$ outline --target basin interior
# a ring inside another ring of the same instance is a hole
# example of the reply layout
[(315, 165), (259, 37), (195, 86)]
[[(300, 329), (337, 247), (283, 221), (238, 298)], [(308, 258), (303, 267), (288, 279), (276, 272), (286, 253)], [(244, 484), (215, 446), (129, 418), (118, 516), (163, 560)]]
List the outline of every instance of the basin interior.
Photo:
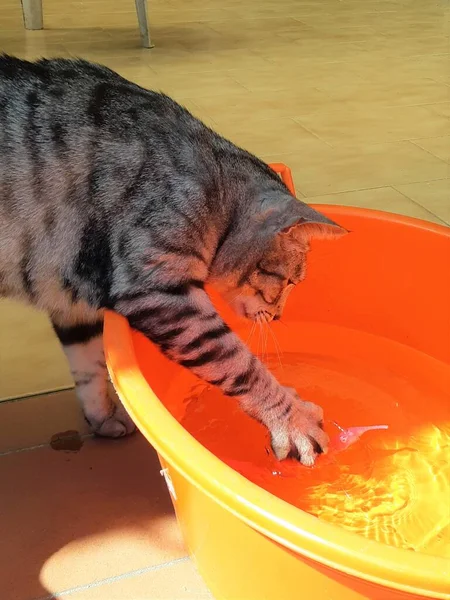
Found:
[(221, 314), (285, 385), (295, 386), (302, 398), (321, 404), (325, 410), (325, 426), (332, 437), (338, 433), (333, 421), (342, 426), (388, 424), (389, 430), (368, 433), (349, 449), (320, 458), (312, 470), (291, 461), (277, 462), (272, 454), (266, 429), (242, 413), (236, 402), (195, 379), (187, 371), (175, 368), (169, 380), (159, 381), (142, 351), (137, 354), (141, 369), (159, 398), (180, 423), (206, 448), (246, 478), (289, 503), (321, 519), (387, 545), (450, 559), (450, 516), (447, 503), (450, 492), (450, 401), (449, 334), (450, 277), (445, 269), (450, 239), (444, 229), (380, 214), (328, 208), (329, 214), (353, 233), (337, 242), (316, 242), (311, 253), (308, 278), (291, 294), (283, 321), (252, 333), (250, 324), (239, 321), (215, 293), (209, 290)]

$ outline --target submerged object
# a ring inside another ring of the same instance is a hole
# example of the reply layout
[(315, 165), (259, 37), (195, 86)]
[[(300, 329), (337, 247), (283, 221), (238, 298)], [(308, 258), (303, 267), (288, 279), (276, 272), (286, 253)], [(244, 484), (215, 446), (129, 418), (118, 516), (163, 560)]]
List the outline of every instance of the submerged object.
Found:
[(353, 444), (358, 441), (363, 434), (369, 431), (376, 430), (387, 430), (389, 425), (357, 426), (344, 429), (335, 422), (332, 423), (340, 430), (338, 435), (334, 437), (330, 440), (329, 451), (334, 453), (343, 451)]

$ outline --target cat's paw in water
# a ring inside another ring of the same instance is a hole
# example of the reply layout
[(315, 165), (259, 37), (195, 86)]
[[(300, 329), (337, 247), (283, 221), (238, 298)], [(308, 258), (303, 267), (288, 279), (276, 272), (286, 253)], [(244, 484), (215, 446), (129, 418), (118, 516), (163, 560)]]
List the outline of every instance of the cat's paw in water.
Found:
[(323, 430), (323, 410), (318, 405), (301, 400), (292, 388), (285, 388), (287, 393), (291, 396), (292, 408), (287, 419), (278, 421), (269, 427), (271, 435), (272, 447), (277, 459), (282, 460), (289, 457), (296, 458), (301, 464), (312, 467), (318, 455), (327, 452), (329, 439), (327, 434)]
[(88, 421), (92, 427), (94, 434), (103, 437), (117, 438), (132, 434), (136, 429), (136, 427), (124, 408), (120, 403), (114, 404), (114, 412), (102, 421), (89, 419)]

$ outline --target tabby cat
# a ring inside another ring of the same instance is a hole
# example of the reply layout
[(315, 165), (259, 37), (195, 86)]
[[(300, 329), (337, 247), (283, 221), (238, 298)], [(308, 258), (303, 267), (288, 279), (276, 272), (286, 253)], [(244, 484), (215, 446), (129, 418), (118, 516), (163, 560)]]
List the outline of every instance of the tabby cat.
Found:
[(305, 277), (305, 263), (311, 237), (338, 237), (346, 231), (292, 196), (277, 175), (263, 162), (216, 134), (169, 97), (144, 89), (104, 67), (81, 60), (51, 59), (32, 63), (4, 55), (0, 59), (0, 295), (22, 299), (47, 312), (68, 359), (85, 417), (96, 434), (119, 437), (135, 429), (125, 410), (108, 396), (106, 369), (102, 344), (102, 314), (105, 308), (119, 312), (169, 357), (239, 401), (245, 411), (268, 427), (274, 451), (279, 460), (292, 455), (306, 465), (313, 464), (317, 454), (327, 449), (327, 437), (322, 428), (322, 409), (299, 399), (294, 390), (283, 387), (219, 317), (204, 289), (205, 282), (212, 282), (238, 313), (250, 319), (266, 323), (279, 318), (291, 289)]

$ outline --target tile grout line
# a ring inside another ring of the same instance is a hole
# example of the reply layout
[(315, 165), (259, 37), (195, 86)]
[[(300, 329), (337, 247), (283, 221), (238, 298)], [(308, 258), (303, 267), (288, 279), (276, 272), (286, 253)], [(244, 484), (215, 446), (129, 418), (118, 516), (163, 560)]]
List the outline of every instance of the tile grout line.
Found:
[(110, 577), (83, 585), (70, 588), (45, 596), (36, 597), (32, 600), (56, 600), (64, 596), (67, 596), (73, 593), (87, 590), (99, 587), (105, 584), (112, 583), (150, 572), (161, 570), (167, 567), (171, 567), (189, 560), (189, 556), (186, 556), (156, 565), (145, 567), (114, 576)]
[(42, 443), (44, 444), (40, 444), (33, 446), (11, 450), (8, 450), (0, 453), (0, 458), (6, 456), (27, 451), (35, 450), (38, 449), (46, 447), (50, 444), (47, 443)]
[(60, 387), (42, 391), (34, 392), (25, 395), (21, 395), (9, 397), (7, 397), (0, 399), (0, 403), (11, 403), (38, 397), (41, 396), (53, 395), (58, 393), (75, 389), (73, 384), (68, 386)]
[[(374, 186), (359, 188), (351, 189), (342, 191), (334, 192), (330, 192), (326, 194), (320, 194), (313, 196), (308, 196), (309, 199), (313, 200), (322, 196), (337, 196), (343, 194), (355, 193), (367, 191), (378, 190), (386, 188), (394, 188), (395, 185), (411, 185), (409, 184), (391, 184), (387, 183), (379, 186)], [(420, 183), (426, 183), (430, 181), (445, 181), (445, 178), (434, 180), (427, 180), (424, 182), (413, 182), (413, 184)], [(405, 196), (404, 194), (401, 195)]]
[[(431, 210), (429, 208), (418, 202), (396, 187), (396, 185), (405, 185), (403, 184), (397, 184), (390, 186), (397, 192), (417, 206), (423, 209), (434, 217), (438, 219), (442, 225), (446, 226), (450, 226), (450, 223), (449, 223), (436, 214)], [(407, 185), (418, 185), (416, 184), (404, 184)], [(429, 183), (428, 181), (422, 183)], [(434, 180), (437, 181), (442, 181), (440, 180)], [(441, 180), (444, 181), (446, 180)]]
[[(423, 183), (428, 183), (438, 181), (445, 181), (449, 178), (442, 178), (415, 181), (406, 183), (386, 183), (382, 185), (357, 188), (341, 190), (337, 191), (304, 196), (307, 200), (313, 202), (314, 200), (323, 196), (337, 196), (343, 194), (347, 194), (355, 192), (361, 192), (374, 190), (388, 188), (393, 188), (402, 195), (409, 200), (422, 207), (423, 206), (414, 201), (403, 193), (397, 190), (395, 186), (404, 185), (413, 185)], [(281, 157), (289, 156), (288, 154), (284, 155), (276, 155)], [(262, 160), (266, 162), (266, 158)], [(429, 211), (430, 213), (429, 209), (425, 209)]]
[[(312, 130), (310, 129), (303, 123), (295, 117), (291, 117), (290, 120), (297, 124), (307, 132), (313, 136), (318, 140), (334, 150), (337, 147), (332, 144), (333, 143), (328, 142)], [(318, 89), (320, 88), (316, 88), (314, 89)]]
[[(39, 444), (32, 446), (14, 449), (0, 452), (0, 458), (14, 454), (23, 453), (21, 452), (31, 451), (43, 448), (50, 447), (50, 442), (44, 442), (46, 443)], [(83, 440), (93, 438), (94, 434), (89, 433), (79, 436)]]
[(439, 136), (423, 138), (415, 138), (408, 140), (410, 142), (416, 147), (426, 152), (435, 158), (436, 158), (441, 161), (450, 166), (450, 164), (449, 160), (440, 158), (440, 157), (433, 153), (432, 151), (422, 147), (417, 142), (424, 139), (437, 139), (441, 137), (448, 137), (444, 135), (445, 136)]

